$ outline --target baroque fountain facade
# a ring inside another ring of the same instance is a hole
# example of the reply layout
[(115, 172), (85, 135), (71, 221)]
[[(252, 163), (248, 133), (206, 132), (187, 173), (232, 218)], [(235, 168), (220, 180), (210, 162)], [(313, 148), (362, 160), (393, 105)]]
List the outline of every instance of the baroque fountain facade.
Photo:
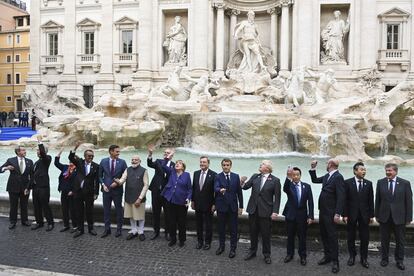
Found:
[[(103, 0), (89, 6), (97, 5), (102, 16), (112, 15), (109, 24), (98, 18), (81, 20), (84, 0), (71, 6), (70, 1), (63, 1), (64, 22), (60, 23), (45, 12), (57, 1), (44, 1), (31, 7), (40, 17), (33, 20), (32, 27), (41, 26), (45, 32), (56, 29), (62, 33), (62, 67), (43, 62), (41, 52), (47, 50), (47, 45), (42, 45), (43, 33), (32, 34), (34, 59), (24, 100), (27, 107), (37, 110), (43, 125), (39, 131), (54, 145), (72, 144), (79, 139), (100, 148), (112, 143), (143, 148), (150, 143), (166, 146), (180, 146), (203, 152), (246, 153), (260, 154), (265, 153), (296, 152), (312, 155), (335, 156), (348, 160), (376, 158), (397, 151), (411, 153), (414, 149), (414, 129), (413, 110), (414, 84), (411, 80), (414, 75), (414, 49), (408, 50), (407, 59), (383, 59), (381, 55), (387, 48), (388, 18), (401, 19), (401, 25), (411, 30), (413, 1), (402, 4), (410, 8), (409, 12), (403, 7), (389, 7), (374, 0), (360, 1), (225, 0), (193, 1), (118, 1)], [(81, 61), (85, 56), (82, 42), (72, 41), (65, 32), (73, 30), (76, 34), (75, 25), (80, 37), (91, 29), (99, 40), (95, 45), (101, 59), (94, 64)], [(115, 60), (127, 45), (139, 60), (135, 63)], [(131, 44), (125, 43), (122, 30), (129, 30), (127, 26), (132, 26)], [(92, 107), (85, 106), (90, 90), (84, 90), (84, 86), (93, 87)], [(407, 30), (400, 42), (405, 45), (414, 40)], [(115, 43), (103, 35), (107, 29), (119, 40)], [(80, 62), (73, 62), (67, 55), (80, 55)], [(122, 16), (124, 5), (130, 7), (130, 14)], [(51, 109), (55, 116), (45, 117), (46, 109)], [(377, 32), (385, 28), (385, 35), (379, 38)], [(121, 44), (117, 51), (107, 45)], [(18, 143), (33, 143), (29, 138)], [(313, 15), (308, 15), (307, 10), (313, 10)]]

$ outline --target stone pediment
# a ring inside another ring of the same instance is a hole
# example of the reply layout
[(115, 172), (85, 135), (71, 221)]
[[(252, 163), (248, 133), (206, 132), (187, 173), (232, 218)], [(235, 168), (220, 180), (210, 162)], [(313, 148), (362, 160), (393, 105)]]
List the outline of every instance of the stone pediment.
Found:
[(52, 20), (50, 20), (40, 26), (43, 29), (59, 29), (64, 28), (64, 26)]
[(385, 12), (378, 15), (381, 21), (394, 21), (396, 20), (401, 21), (405, 21), (410, 17), (410, 13), (397, 7), (395, 7)]
[(88, 18), (86, 18), (84, 19), (79, 22), (78, 22), (76, 26), (79, 28), (83, 28), (92, 27), (96, 28), (100, 26), (101, 24)]
[(138, 22), (126, 16), (125, 16), (121, 18), (115, 22), (114, 21), (114, 25), (119, 26), (135, 26), (139, 23)]

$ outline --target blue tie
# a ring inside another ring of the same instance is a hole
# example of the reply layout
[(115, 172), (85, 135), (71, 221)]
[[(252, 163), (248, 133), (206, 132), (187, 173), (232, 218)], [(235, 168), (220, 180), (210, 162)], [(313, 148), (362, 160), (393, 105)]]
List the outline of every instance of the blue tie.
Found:
[(300, 204), (300, 195), (299, 188), (300, 190), (300, 185), (297, 184), (299, 183), (295, 183), (295, 188), (297, 199), (298, 207)]

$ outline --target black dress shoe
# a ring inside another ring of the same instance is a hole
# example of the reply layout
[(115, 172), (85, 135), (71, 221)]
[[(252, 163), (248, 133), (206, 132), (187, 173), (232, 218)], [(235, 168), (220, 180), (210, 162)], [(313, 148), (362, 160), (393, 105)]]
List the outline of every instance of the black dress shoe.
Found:
[(247, 255), (245, 256), (244, 260), (246, 260), (246, 261), (251, 259), (255, 257), (256, 257), (256, 252), (252, 251), (249, 251)]
[(265, 256), (267, 257), (264, 257), (264, 260), (266, 264), (271, 264), (271, 258), (269, 256)]
[(58, 232), (64, 232), (69, 230), (71, 228), (69, 227), (65, 227), (63, 228)]
[(288, 263), (289, 262), (293, 259), (293, 256), (291, 255), (287, 255), (284, 259), (284, 263)]
[(179, 243), (179, 247), (184, 247), (185, 243), (184, 241), (180, 241)]
[(130, 240), (135, 238), (139, 235), (136, 233), (129, 233), (126, 239), (126, 240)]
[(388, 264), (388, 260), (381, 260), (380, 264), (382, 267), (386, 267)]
[(74, 238), (80, 237), (80, 236), (84, 234), (84, 232), (82, 231), (76, 231), (76, 232), (73, 237)]
[(337, 262), (333, 262), (332, 267), (332, 273), (338, 273), (339, 271), (339, 263)]
[(22, 223), (21, 222), (22, 226), (26, 226), (27, 227), (31, 225), (28, 221), (23, 222)]
[(196, 247), (194, 248), (199, 249), (200, 249), (204, 246), (203, 245), (202, 243), (197, 243)]
[(348, 267), (349, 266), (353, 266), (355, 263), (355, 257), (354, 256), (350, 256), (347, 262)]
[(75, 227), (71, 229), (70, 232), (70, 233), (74, 233), (78, 231), (77, 227)]
[(216, 251), (215, 255), (216, 254), (217, 255), (221, 255), (224, 251), (224, 247), (219, 247)]
[(46, 229), (47, 232), (49, 232), (53, 230), (54, 228), (54, 224), (48, 224), (47, 228)]
[(230, 250), (228, 258), (229, 257), (230, 258), (234, 258), (236, 256), (236, 252), (234, 250)]
[(319, 260), (317, 264), (320, 265), (324, 265), (329, 263), (332, 261), (327, 257), (322, 258), (320, 261)]
[(171, 247), (175, 245), (176, 243), (176, 241), (174, 240), (170, 240), (168, 244), (169, 247)]
[(405, 266), (404, 266), (403, 262), (397, 262), (396, 264), (397, 268), (401, 270), (405, 270)]
[(170, 240), (170, 235), (167, 233), (165, 233), (165, 239), (166, 241), (170, 241), (171, 239)]
[(43, 224), (39, 224), (35, 223), (37, 224), (32, 225), (31, 230), (36, 230), (43, 227)]
[(211, 245), (209, 244), (205, 244), (203, 248), (203, 250), (209, 250), (211, 247)]
[(145, 234), (139, 234), (138, 237), (140, 241), (144, 241), (146, 239)]
[(300, 260), (300, 264), (303, 266), (304, 266), (308, 263), (307, 262), (306, 258), (302, 257)]
[(101, 236), (101, 238), (105, 238), (111, 234), (111, 232), (107, 230), (105, 230)]
[(368, 259), (361, 259), (361, 265), (366, 268), (369, 268), (369, 264), (367, 260)]
[(93, 229), (89, 229), (88, 232), (89, 234), (93, 236), (97, 236), (97, 232)]
[(11, 230), (15, 228), (16, 227), (16, 223), (11, 223), (8, 228)]
[(122, 235), (122, 231), (121, 230), (117, 230), (115, 234), (115, 236), (116, 238), (121, 236)]
[(154, 232), (150, 238), (150, 240), (154, 240), (159, 236), (159, 232)]

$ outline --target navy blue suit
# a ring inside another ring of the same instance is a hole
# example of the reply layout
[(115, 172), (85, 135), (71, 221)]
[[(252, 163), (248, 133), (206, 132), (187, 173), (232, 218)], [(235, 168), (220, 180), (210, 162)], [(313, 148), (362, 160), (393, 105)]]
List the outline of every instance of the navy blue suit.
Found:
[[(214, 186), (215, 191), (216, 195), (215, 199), (216, 201), (216, 208), (218, 216), (219, 239), (220, 243), (220, 247), (225, 247), (225, 232), (226, 220), (229, 219), (230, 221), (230, 228), (231, 238), (230, 242), (231, 246), (231, 250), (235, 250), (237, 246), (237, 227), (238, 209), (243, 207), (243, 199), (242, 190), (240, 184), (240, 179), (239, 175), (231, 172), (230, 175), (230, 183), (227, 182), (225, 175), (222, 171), (216, 176)], [(227, 190), (223, 195), (220, 191), (223, 187)]]
[(294, 249), (295, 237), (297, 233), (299, 241), (299, 246), (298, 253), (301, 258), (306, 258), (306, 245), (307, 223), (308, 218), (314, 220), (314, 206), (311, 185), (300, 181), (300, 200), (298, 200), (297, 192), (295, 184), (288, 179), (286, 179), (282, 190), (287, 194), (287, 201), (283, 213), (286, 221), (288, 237), (287, 246), (287, 255), (292, 256), (294, 255)]
[(113, 201), (115, 206), (117, 219), (117, 231), (121, 231), (122, 227), (123, 215), (122, 201), (123, 193), (123, 186), (118, 186), (112, 189), (110, 186), (114, 181), (115, 178), (121, 179), (123, 172), (128, 168), (125, 160), (117, 158), (115, 162), (116, 163), (114, 173), (111, 173), (111, 160), (109, 157), (101, 160), (99, 168), (99, 175), (100, 183), (106, 186), (110, 190), (106, 193), (102, 188), (103, 197), (104, 213), (105, 231), (110, 232), (110, 213), (112, 201)]

